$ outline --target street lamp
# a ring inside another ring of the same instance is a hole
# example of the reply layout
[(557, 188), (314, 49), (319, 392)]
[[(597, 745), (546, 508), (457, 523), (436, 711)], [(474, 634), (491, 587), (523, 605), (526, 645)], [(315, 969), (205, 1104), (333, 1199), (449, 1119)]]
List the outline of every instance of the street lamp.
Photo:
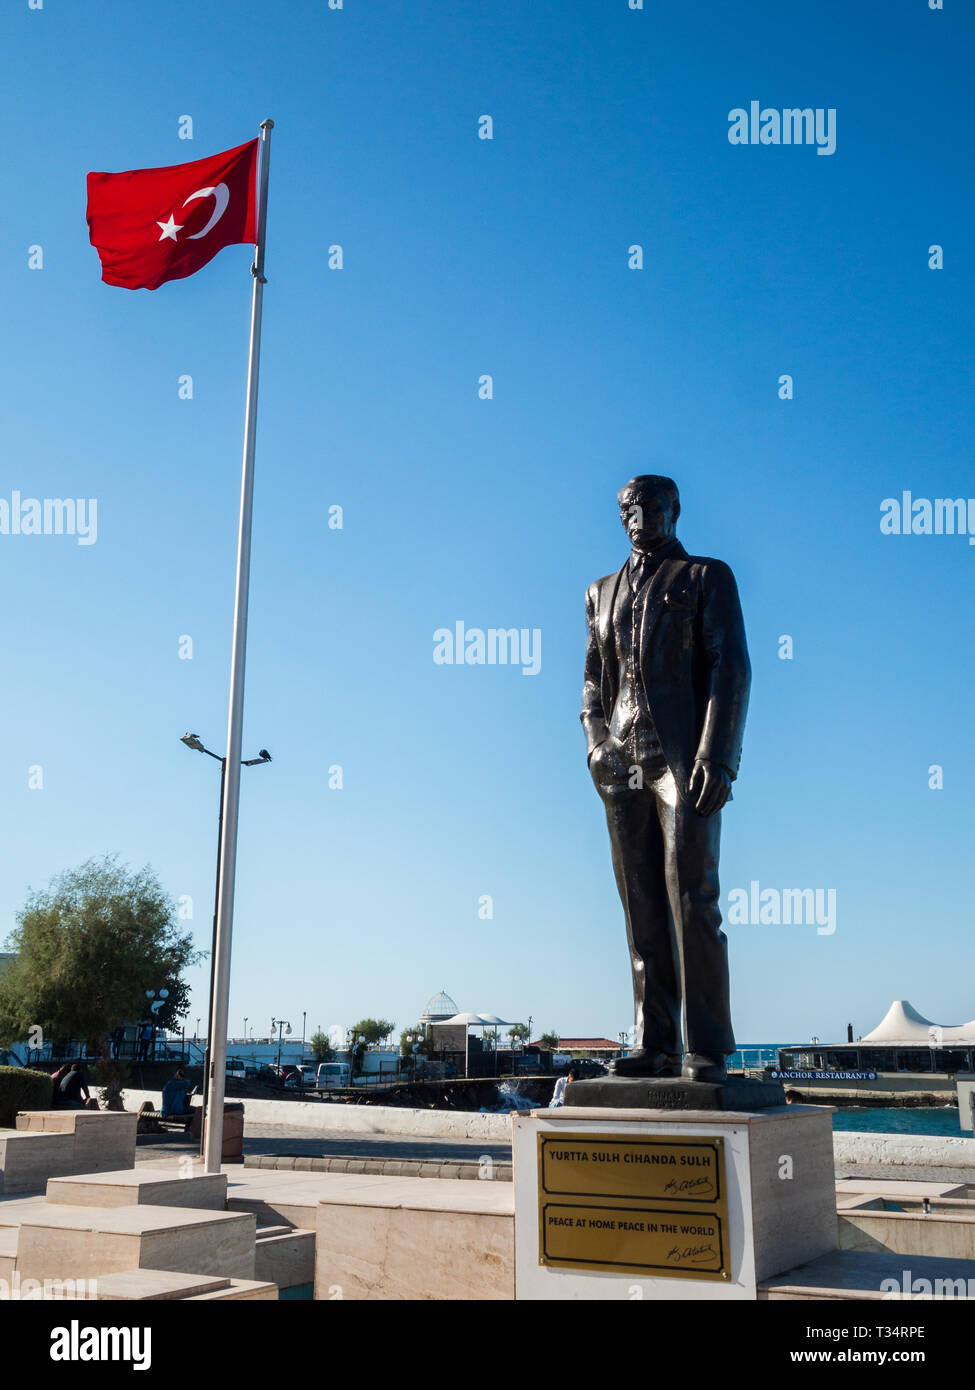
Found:
[(289, 1021), (281, 1019), (271, 1019), (271, 1033), (273, 1039), (273, 1033), (276, 1027), (279, 1032), (277, 1063), (279, 1074), (281, 1067), (281, 1056), (283, 1032), (286, 1032), (290, 1036), (292, 1032), (292, 1027)]
[[(213, 1043), (214, 977), (217, 943), (217, 919), (221, 873), (221, 847), (225, 799), (227, 760), (205, 747), (197, 734), (186, 732), (179, 740), (192, 750), (206, 754), (220, 763), (221, 772), (215, 902), (213, 918), (207, 1036), (204, 1054), (204, 1084), (201, 1120), (201, 1157), (206, 1153), (206, 1131), (205, 1124), (211, 1081), (211, 1051)], [(258, 758), (242, 761), (241, 766), (251, 766), (272, 761), (271, 754), (265, 749), (260, 749)]]

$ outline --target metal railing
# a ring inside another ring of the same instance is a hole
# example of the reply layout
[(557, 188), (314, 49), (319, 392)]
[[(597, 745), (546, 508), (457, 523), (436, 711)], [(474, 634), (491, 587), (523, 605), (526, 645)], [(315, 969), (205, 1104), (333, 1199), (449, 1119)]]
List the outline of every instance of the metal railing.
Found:
[[(145, 1044), (138, 1040), (123, 1040), (117, 1043), (109, 1041), (107, 1045), (107, 1059), (133, 1062), (180, 1062), (191, 1065), (195, 1062), (189, 1042), (182, 1044), (180, 1040), (167, 1040), (159, 1038)], [(40, 1049), (24, 1048), (25, 1067), (54, 1064), (60, 1065), (74, 1060), (96, 1063), (105, 1056), (101, 1049), (93, 1051), (84, 1043), (73, 1039), (62, 1041)]]

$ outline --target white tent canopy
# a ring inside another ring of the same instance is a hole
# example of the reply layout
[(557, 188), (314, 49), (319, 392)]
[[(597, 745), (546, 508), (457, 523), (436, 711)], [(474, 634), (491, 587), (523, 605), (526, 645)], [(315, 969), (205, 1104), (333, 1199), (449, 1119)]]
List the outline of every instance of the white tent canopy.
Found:
[(953, 1044), (968, 1045), (975, 1044), (975, 1020), (959, 1025), (939, 1025), (924, 1017), (907, 1000), (893, 1001), (882, 1022), (871, 1032), (860, 1039), (863, 1044), (880, 1045), (949, 1046)]
[(462, 1025), (478, 1027), (508, 1026), (506, 1021), (493, 1014), (482, 1014), (467, 1012), (459, 1013), (448, 1019), (438, 1021), (444, 1025)]

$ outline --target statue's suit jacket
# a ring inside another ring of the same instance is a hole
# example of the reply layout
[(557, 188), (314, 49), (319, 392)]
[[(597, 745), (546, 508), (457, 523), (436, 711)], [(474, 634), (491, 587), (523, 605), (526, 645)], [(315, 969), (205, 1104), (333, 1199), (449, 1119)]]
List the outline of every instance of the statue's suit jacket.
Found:
[[(750, 684), (750, 666), (736, 581), (729, 567), (717, 559), (688, 555), (678, 541), (672, 543), (648, 582), (640, 638), (640, 674), (666, 762), (684, 800), (695, 759), (711, 759), (725, 766), (734, 779), (738, 771)], [(613, 616), (618, 586), (626, 580), (628, 561), (619, 571), (591, 583), (586, 596), (588, 631), (582, 716), (589, 755), (607, 736), (620, 684)]]

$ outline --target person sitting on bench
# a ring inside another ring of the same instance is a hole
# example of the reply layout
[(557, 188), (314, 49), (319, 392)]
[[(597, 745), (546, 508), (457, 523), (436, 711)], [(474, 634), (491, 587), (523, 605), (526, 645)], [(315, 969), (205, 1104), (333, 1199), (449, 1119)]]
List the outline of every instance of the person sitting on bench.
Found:
[[(81, 1063), (74, 1062), (60, 1084), (60, 1106), (65, 1108), (80, 1109), (87, 1108), (86, 1104), (90, 1099), (90, 1094)], [(83, 1092), (84, 1100), (81, 1099)]]
[(166, 1082), (162, 1089), (160, 1115), (164, 1118), (191, 1118), (192, 1112), (188, 1099), (197, 1089), (186, 1080), (184, 1070), (179, 1068), (172, 1079)]

